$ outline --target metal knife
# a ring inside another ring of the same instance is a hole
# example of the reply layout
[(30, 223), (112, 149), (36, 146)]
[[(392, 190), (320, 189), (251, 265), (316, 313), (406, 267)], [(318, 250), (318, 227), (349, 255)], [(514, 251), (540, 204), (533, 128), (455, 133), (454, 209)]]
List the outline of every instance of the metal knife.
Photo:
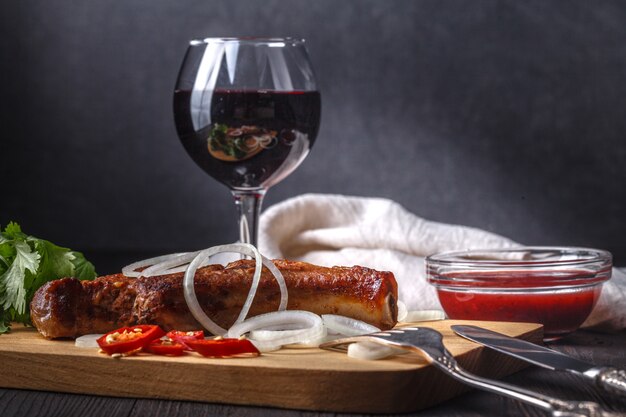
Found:
[(522, 340), (511, 337), (473, 325), (452, 325), (452, 331), (465, 338), (493, 349), (497, 351), (520, 359), (539, 366), (553, 370), (561, 370), (583, 375), (595, 381), (597, 385), (612, 394), (626, 396), (626, 371), (611, 367), (597, 366), (574, 358), (554, 350)]

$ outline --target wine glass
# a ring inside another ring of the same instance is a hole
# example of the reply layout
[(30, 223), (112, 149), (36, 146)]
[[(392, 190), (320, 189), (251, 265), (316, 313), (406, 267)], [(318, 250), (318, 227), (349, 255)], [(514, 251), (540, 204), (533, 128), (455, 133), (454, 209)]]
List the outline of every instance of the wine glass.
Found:
[(321, 100), (304, 40), (291, 38), (209, 38), (190, 42), (179, 73), (174, 95), (174, 113), (178, 135), (186, 150), (199, 167), (230, 189), (238, 210), (241, 242), (257, 245), (258, 221), (263, 198), (268, 188), (279, 182), (295, 170), (307, 155), (315, 141), (320, 122)]

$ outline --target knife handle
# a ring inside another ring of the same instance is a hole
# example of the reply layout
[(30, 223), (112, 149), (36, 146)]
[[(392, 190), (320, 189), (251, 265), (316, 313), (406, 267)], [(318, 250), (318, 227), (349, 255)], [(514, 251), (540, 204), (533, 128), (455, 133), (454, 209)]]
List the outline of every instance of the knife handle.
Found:
[(626, 372), (625, 370), (608, 367), (593, 368), (598, 373), (595, 377), (596, 384), (607, 392), (615, 395), (626, 396)]

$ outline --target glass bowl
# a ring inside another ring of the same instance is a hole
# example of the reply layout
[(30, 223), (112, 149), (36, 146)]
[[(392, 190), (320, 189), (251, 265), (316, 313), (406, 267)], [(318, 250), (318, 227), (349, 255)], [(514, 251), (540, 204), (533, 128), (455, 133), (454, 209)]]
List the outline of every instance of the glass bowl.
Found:
[(464, 251), (435, 254), (426, 258), (427, 279), (436, 289), (441, 305), (450, 319), (541, 323), (544, 327), (544, 341), (556, 340), (576, 330), (588, 318), (600, 295), (603, 283), (611, 278), (612, 256), (607, 250), (567, 247), (520, 247), (505, 249)]

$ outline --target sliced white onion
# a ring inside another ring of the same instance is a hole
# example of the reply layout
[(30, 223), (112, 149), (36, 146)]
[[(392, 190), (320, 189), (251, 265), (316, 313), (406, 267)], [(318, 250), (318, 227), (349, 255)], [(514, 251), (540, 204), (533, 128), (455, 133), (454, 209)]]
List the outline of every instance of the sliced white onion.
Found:
[[(185, 272), (188, 267), (188, 262), (183, 265), (167, 269), (162, 269), (159, 267), (151, 270), (146, 273), (143, 273), (147, 269), (142, 272), (142, 276), (147, 277), (152, 277), (171, 274)], [(199, 266), (199, 268), (206, 266), (206, 262)]]
[[(322, 337), (324, 328), (322, 324), (318, 329), (302, 329), (302, 333), (299, 335), (294, 335), (289, 338), (278, 338), (275, 340), (259, 341), (249, 338), (250, 340), (260, 352), (269, 352), (278, 350), (286, 346), (297, 345), (304, 345), (306, 347), (318, 346), (323, 337)], [(319, 330), (319, 333), (316, 331)], [(313, 340), (313, 342), (309, 341)]]
[(312, 339), (308, 339), (297, 343), (293, 343), (283, 346), (289, 348), (317, 348), (321, 344), (331, 340), (327, 334), (327, 329), (323, 326), (323, 332), (316, 337)]
[(334, 334), (341, 334), (347, 336), (356, 336), (371, 333), (379, 332), (380, 329), (363, 321), (350, 318), (345, 316), (330, 314), (324, 314), (322, 317), (324, 323), (327, 328), (329, 333)]
[(280, 270), (276, 267), (272, 261), (262, 255), (263, 265), (267, 267), (275, 278), (279, 286), (281, 294), (281, 298), (278, 310), (282, 311), (286, 309), (288, 301), (288, 291), (285, 280)]
[(268, 333), (268, 340), (255, 340), (250, 337), (250, 341), (262, 352), (266, 352), (278, 349), (284, 345), (295, 343), (299, 343), (318, 338), (323, 337), (325, 330), (321, 317), (313, 313), (307, 311), (293, 310), (286, 310), (268, 313), (253, 317), (240, 323), (233, 325), (228, 331), (227, 336), (231, 338), (238, 338), (247, 333), (256, 330), (260, 330), (270, 327), (299, 325), (303, 328), (281, 331), (273, 330), (273, 338), (270, 338)]
[(122, 272), (124, 276), (131, 277), (137, 277), (142, 276), (142, 272), (136, 270), (143, 267), (150, 266), (186, 255), (187, 255), (186, 251), (185, 253), (178, 253), (163, 255), (156, 257), (147, 259), (132, 263), (122, 268)]
[(254, 330), (272, 328), (276, 329), (280, 326), (294, 326), (299, 325), (301, 329), (295, 329), (291, 327), (292, 330), (305, 330), (311, 327), (322, 327), (323, 323), (321, 317), (309, 311), (297, 310), (287, 310), (285, 311), (279, 311), (258, 315), (232, 327), (228, 333), (229, 337), (238, 337), (250, 331)]
[(397, 319), (399, 322), (404, 321), (407, 315), (408, 311), (406, 306), (405, 303), (398, 299), (397, 304), (398, 310), (398, 314)]
[(257, 289), (260, 278), (262, 266), (261, 255), (255, 247), (249, 244), (243, 243), (235, 243), (226, 245), (217, 246), (200, 251), (197, 255), (191, 262), (186, 270), (183, 282), (184, 296), (190, 310), (195, 319), (204, 327), (212, 333), (216, 335), (223, 335), (228, 332), (216, 323), (204, 313), (195, 294), (194, 281), (196, 270), (207, 260), (213, 255), (224, 252), (236, 252), (248, 256), (253, 256), (256, 261), (255, 270), (250, 291), (237, 320), (239, 321), (245, 319)]
[[(290, 343), (288, 347), (316, 347), (327, 340), (327, 328), (324, 326), (321, 333), (316, 337), (312, 339), (302, 339), (303, 332), (302, 329), (308, 331), (308, 329), (296, 328), (298, 329), (278, 330), (254, 330), (249, 332), (249, 338), (253, 343), (260, 342), (268, 342), (275, 345), (274, 341), (285, 338), (294, 336), (299, 338), (301, 340), (296, 343)], [(284, 327), (293, 327), (288, 325)]]
[(195, 252), (183, 253), (169, 259), (161, 261), (141, 271), (141, 276), (148, 277), (163, 275), (179, 272), (183, 272), (187, 268), (187, 264), (193, 260), (201, 251), (197, 251)]
[(271, 326), (267, 326), (263, 327), (263, 331), (270, 330), (296, 330), (301, 329), (303, 328), (302, 323), (296, 323), (284, 324), (285, 323)]
[[(259, 342), (271, 341), (275, 340), (281, 337), (288, 337), (301, 334), (303, 329), (299, 326), (300, 327), (296, 329), (278, 330), (264, 330), (266, 329), (258, 330), (253, 330), (249, 332), (249, 338)], [(272, 327), (278, 327), (277, 325)], [(288, 327), (293, 327), (291, 326), (285, 326)]]
[(310, 340), (304, 341), (299, 343), (295, 343), (282, 346), (288, 348), (318, 348), (321, 344), (343, 338), (345, 337), (341, 335), (334, 335), (326, 334), (325, 336)]
[[(140, 277), (138, 276), (150, 277), (185, 272), (189, 263), (200, 251), (194, 252), (178, 253), (145, 260), (134, 263), (122, 269), (125, 275), (131, 277)], [(221, 262), (219, 259), (216, 263), (225, 264), (236, 259), (231, 259), (225, 256), (221, 256)], [(208, 259), (200, 265), (201, 268), (210, 264)], [(149, 266), (141, 271), (133, 271), (143, 266)], [(215, 258), (220, 258), (217, 254)]]
[(75, 346), (81, 348), (98, 348), (99, 346), (97, 343), (97, 339), (98, 339), (104, 335), (102, 334), (88, 334), (78, 337), (75, 341)]
[(368, 341), (363, 341), (361, 342), (353, 343), (348, 346), (347, 355), (352, 358), (366, 360), (376, 360), (399, 354), (407, 353), (404, 350), (391, 347)]
[[(262, 256), (253, 245), (241, 243), (217, 246), (200, 251), (170, 254), (143, 260), (130, 264), (122, 269), (123, 274), (130, 277), (138, 277), (142, 276), (149, 277), (180, 272), (185, 272), (183, 286), (185, 299), (194, 317), (208, 330), (217, 335), (224, 335), (227, 331), (218, 325), (204, 313), (198, 302), (193, 283), (197, 269), (209, 264), (211, 256), (225, 252), (238, 253), (255, 258), (255, 270), (249, 292), (243, 306), (235, 323), (239, 323), (246, 319), (257, 291), (261, 276), (262, 265), (266, 266), (270, 271), (278, 283), (281, 295), (279, 306), (279, 310), (285, 310), (288, 302), (288, 291), (284, 277), (272, 261)], [(143, 267), (148, 267), (141, 271), (135, 271)]]
[(415, 311), (408, 311), (406, 316), (403, 322), (410, 322), (429, 321), (442, 320), (446, 318), (444, 311), (440, 310), (419, 310)]

